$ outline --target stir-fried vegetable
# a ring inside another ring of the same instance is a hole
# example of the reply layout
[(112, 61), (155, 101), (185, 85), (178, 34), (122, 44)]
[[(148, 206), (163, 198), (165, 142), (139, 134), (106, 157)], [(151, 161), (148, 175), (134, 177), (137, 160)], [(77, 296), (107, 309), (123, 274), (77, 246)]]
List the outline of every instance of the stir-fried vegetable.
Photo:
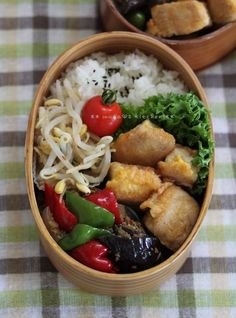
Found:
[(46, 183), (45, 184), (45, 198), (46, 206), (48, 206), (57, 224), (58, 224), (60, 229), (65, 231), (68, 232), (72, 230), (73, 228), (77, 223), (78, 222), (76, 216), (69, 211), (66, 207), (64, 201), (59, 199), (61, 198), (57, 195), (52, 187)]
[(86, 224), (77, 224), (70, 233), (66, 234), (58, 243), (61, 247), (63, 250), (68, 251), (73, 249), (81, 245), (86, 243), (99, 237), (106, 236), (110, 236), (111, 232), (107, 230), (99, 228), (96, 228)]
[(67, 192), (66, 195), (66, 204), (70, 211), (75, 214), (78, 218), (80, 223), (87, 224), (95, 227), (102, 228), (107, 228), (112, 227), (114, 223), (114, 219), (115, 219), (113, 214), (107, 210), (83, 198), (76, 193), (72, 192)]
[(122, 222), (122, 220), (120, 214), (117, 200), (113, 191), (109, 189), (105, 189), (96, 192), (85, 197), (88, 200), (99, 206), (104, 208), (109, 211), (113, 213), (115, 217), (115, 223), (117, 224), (121, 224)]
[(76, 248), (69, 252), (70, 255), (75, 259), (83, 264), (88, 266), (89, 267), (103, 272), (114, 273), (117, 271), (111, 261), (107, 257), (108, 252), (108, 248), (99, 242), (95, 240), (92, 240)]
[(162, 261), (160, 248), (160, 244), (157, 238), (151, 237), (133, 237), (131, 238), (112, 235), (108, 237), (100, 237), (99, 240), (106, 246), (107, 246), (110, 252), (110, 256), (117, 264), (121, 271), (126, 273), (139, 271), (147, 269), (153, 266)]
[(213, 156), (214, 146), (211, 134), (208, 110), (207, 110), (202, 102), (194, 93), (191, 92), (184, 95), (176, 94), (159, 95), (148, 98), (144, 101), (144, 105), (139, 107), (129, 104), (121, 106), (124, 118), (123, 123), (119, 130), (117, 131), (116, 136), (123, 132), (126, 132), (140, 124), (144, 119), (149, 119), (156, 124), (175, 136), (177, 142), (192, 148), (198, 150), (198, 154), (193, 160), (193, 164), (199, 167), (198, 179), (191, 191), (194, 196), (201, 196), (206, 186), (209, 169), (209, 163)]

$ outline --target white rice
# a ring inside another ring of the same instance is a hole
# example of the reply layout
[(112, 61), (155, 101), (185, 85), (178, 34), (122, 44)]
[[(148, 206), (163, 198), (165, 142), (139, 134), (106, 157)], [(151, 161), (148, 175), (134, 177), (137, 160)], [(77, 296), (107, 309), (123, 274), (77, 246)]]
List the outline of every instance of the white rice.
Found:
[[(85, 101), (96, 95), (101, 95), (104, 88), (108, 88), (117, 90), (117, 100), (121, 103), (131, 103), (137, 106), (141, 106), (144, 98), (159, 94), (166, 94), (170, 92), (183, 94), (187, 90), (183, 82), (176, 71), (165, 70), (160, 62), (153, 56), (148, 56), (138, 50), (132, 53), (126, 53), (122, 52), (117, 54), (109, 55), (103, 52), (95, 53), (76, 62), (71, 64), (65, 71), (61, 79), (57, 80), (51, 87), (52, 96), (65, 102), (65, 98), (72, 95), (78, 104), (77, 110), (80, 111)], [(63, 81), (67, 78), (66, 85)]]

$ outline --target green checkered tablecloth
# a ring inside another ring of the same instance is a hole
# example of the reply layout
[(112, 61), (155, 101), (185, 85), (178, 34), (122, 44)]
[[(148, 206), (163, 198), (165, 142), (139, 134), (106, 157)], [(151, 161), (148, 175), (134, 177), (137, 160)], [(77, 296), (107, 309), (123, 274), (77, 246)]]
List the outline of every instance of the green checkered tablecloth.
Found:
[(66, 281), (52, 266), (40, 245), (38, 236), (27, 198), (24, 173), (24, 141), (27, 121), (35, 89), (44, 72), (57, 55), (69, 46), (89, 35), (100, 31), (100, 24), (97, 11), (97, 2), (90, 0), (40, 0), (36, 1), (26, 0), (0, 0), (0, 181), (0, 317), (35, 318), (67, 317), (96, 318), (114, 317), (147, 318), (166, 318), (173, 317), (191, 318), (236, 317), (236, 100), (236, 52), (232, 53), (219, 63), (198, 73), (199, 78), (206, 90), (210, 103), (216, 140), (216, 172), (213, 197), (209, 210), (197, 239), (192, 248), (190, 256), (181, 270), (158, 289), (149, 293), (131, 297), (112, 298), (85, 293)]

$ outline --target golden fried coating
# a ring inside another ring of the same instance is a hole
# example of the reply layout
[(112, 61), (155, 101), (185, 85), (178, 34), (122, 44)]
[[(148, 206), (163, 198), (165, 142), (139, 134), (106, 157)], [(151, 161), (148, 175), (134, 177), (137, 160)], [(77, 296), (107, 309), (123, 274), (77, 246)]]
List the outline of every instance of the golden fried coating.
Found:
[(175, 138), (170, 134), (152, 124), (149, 120), (146, 120), (128, 132), (120, 135), (114, 143), (113, 148), (117, 151), (113, 155), (113, 160), (116, 161), (129, 164), (134, 164), (146, 166), (155, 166), (157, 161), (164, 159), (174, 148), (175, 142)]
[(207, 2), (210, 14), (212, 18), (213, 22), (220, 24), (231, 22), (236, 20), (236, 1), (234, 0), (207, 0)]
[(153, 6), (151, 10), (152, 19), (149, 20), (147, 24), (147, 31), (154, 35), (165, 37), (171, 37), (175, 35), (187, 35), (200, 30), (206, 27), (211, 25), (211, 19), (204, 3), (194, 0), (188, 0), (186, 1), (181, 1), (169, 3), (158, 5)]
[(176, 144), (175, 148), (165, 159), (165, 161), (158, 162), (157, 167), (158, 174), (164, 177), (170, 181), (177, 183), (175, 184), (183, 185), (187, 187), (192, 187), (198, 177), (198, 168), (191, 163), (191, 162), (198, 152), (193, 149)]
[(156, 191), (163, 185), (160, 179), (153, 168), (149, 167), (145, 167), (133, 165), (129, 165), (116, 162), (112, 162), (110, 168), (109, 173), (111, 180), (107, 182), (106, 187), (112, 190), (115, 194), (119, 202), (135, 204), (136, 203), (140, 203), (145, 200), (150, 196), (152, 192)]
[(164, 192), (160, 193), (153, 193), (149, 199), (143, 202), (140, 206), (141, 209), (149, 208), (151, 210), (144, 216), (144, 222), (146, 226), (153, 234), (159, 238), (163, 245), (174, 251), (176, 251), (183, 243), (190, 233), (197, 219), (199, 212), (199, 207), (197, 202), (186, 192), (178, 186), (173, 185), (166, 188)]

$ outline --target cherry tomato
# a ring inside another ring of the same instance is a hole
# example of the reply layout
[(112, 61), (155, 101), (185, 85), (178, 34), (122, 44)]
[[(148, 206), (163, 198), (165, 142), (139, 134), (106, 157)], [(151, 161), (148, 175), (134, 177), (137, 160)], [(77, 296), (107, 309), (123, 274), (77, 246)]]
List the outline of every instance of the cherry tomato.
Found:
[(119, 105), (116, 101), (116, 93), (111, 90), (105, 90), (102, 96), (95, 96), (89, 99), (85, 104), (82, 110), (81, 116), (83, 121), (87, 126), (89, 131), (95, 134), (100, 137), (108, 135), (112, 135), (120, 126), (122, 122), (122, 113), (121, 109)]

